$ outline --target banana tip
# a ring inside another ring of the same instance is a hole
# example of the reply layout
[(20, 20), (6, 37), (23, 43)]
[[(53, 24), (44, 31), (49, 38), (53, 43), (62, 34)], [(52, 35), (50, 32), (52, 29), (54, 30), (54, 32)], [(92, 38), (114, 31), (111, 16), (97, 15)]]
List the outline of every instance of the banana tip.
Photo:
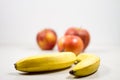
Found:
[(17, 68), (17, 66), (15, 62), (14, 66), (16, 70)]
[(68, 72), (73, 75), (74, 73), (74, 71), (72, 70)]

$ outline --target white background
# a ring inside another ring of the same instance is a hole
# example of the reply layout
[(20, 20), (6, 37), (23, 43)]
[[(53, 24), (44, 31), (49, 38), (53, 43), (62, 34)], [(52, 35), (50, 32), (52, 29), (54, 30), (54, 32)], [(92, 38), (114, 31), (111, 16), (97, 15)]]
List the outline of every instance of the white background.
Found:
[(66, 0), (0, 0), (0, 43), (28, 43), (32, 44), (36, 42), (35, 41), (36, 33), (40, 30), (47, 27), (48, 28), (53, 28), (57, 33), (59, 38), (60, 37), (64, 34), (64, 32), (68, 27), (73, 26), (82, 27), (88, 29), (91, 34), (91, 44), (120, 44), (120, 35), (119, 37), (120, 31), (119, 33), (120, 27), (120, 8), (119, 3), (120, 5), (120, 0), (68, 0), (70, 1)]
[(83, 78), (79, 78), (77, 79), (86, 80), (116, 80), (120, 79), (119, 75), (120, 69), (119, 71), (120, 64), (118, 63), (120, 60), (119, 55), (120, 57), (120, 35), (119, 37), (120, 31), (120, 0), (0, 0), (0, 64), (1, 62), (0, 71), (1, 71), (0, 75), (0, 79), (3, 80), (54, 80), (58, 80), (75, 79), (68, 74), (69, 69), (61, 71), (50, 73), (41, 74), (25, 75), (20, 73), (15, 70), (13, 64), (18, 60), (23, 57), (32, 55), (34, 54), (47, 53), (51, 52), (52, 53), (57, 51), (57, 48), (52, 51), (41, 51), (38, 47), (36, 43), (36, 35), (39, 30), (46, 28), (51, 28), (55, 30), (58, 36), (58, 38), (64, 35), (65, 30), (72, 26), (75, 26), (85, 28), (89, 31), (91, 36), (91, 40), (90, 44), (86, 50), (86, 52), (93, 53), (100, 56), (101, 58), (101, 65), (98, 71), (94, 74), (90, 76)]

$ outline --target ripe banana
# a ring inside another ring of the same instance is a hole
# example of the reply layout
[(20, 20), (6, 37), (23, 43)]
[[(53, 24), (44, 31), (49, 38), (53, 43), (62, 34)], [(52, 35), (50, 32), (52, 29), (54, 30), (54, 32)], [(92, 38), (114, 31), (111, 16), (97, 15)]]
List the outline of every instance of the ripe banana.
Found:
[(22, 59), (16, 62), (15, 65), (16, 70), (22, 71), (25, 72), (40, 72), (49, 71), (63, 69), (69, 67), (73, 64), (76, 59), (76, 55), (74, 53), (70, 52), (61, 52), (59, 53), (54, 54), (52, 53), (53, 54), (48, 54), (38, 55), (32, 56), (25, 58)]
[(95, 72), (96, 72), (99, 67), (100, 63), (100, 58), (97, 56), (93, 54), (83, 53), (84, 54), (80, 54), (77, 56), (77, 60), (78, 62), (72, 69), (69, 73), (73, 75), (78, 77), (81, 76), (86, 76), (91, 74)]

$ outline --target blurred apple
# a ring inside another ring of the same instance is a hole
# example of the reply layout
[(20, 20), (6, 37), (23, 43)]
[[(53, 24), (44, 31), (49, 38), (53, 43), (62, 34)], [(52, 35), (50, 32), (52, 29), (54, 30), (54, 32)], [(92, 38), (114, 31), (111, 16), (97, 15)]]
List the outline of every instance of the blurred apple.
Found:
[(53, 49), (55, 45), (57, 40), (57, 36), (55, 31), (52, 29), (43, 29), (43, 30), (37, 33), (36, 40), (39, 47), (43, 50), (52, 50)]
[(84, 45), (83, 52), (85, 50), (90, 42), (90, 35), (89, 31), (86, 30), (86, 29), (75, 27), (71, 27), (68, 29), (67, 30), (65, 33), (65, 35), (74, 35), (79, 36), (83, 41)]
[(67, 35), (62, 37), (58, 40), (57, 44), (58, 50), (61, 52), (66, 52), (64, 51), (69, 52), (74, 52), (77, 56), (81, 51), (82, 53), (83, 47), (84, 49), (83, 41), (81, 40), (82, 39), (77, 36), (71, 35)]

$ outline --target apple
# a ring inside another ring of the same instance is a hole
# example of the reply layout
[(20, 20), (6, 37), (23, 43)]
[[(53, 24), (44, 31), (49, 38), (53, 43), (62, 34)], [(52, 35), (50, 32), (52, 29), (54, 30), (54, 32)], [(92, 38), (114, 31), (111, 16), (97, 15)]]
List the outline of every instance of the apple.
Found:
[(71, 27), (67, 29), (65, 33), (65, 35), (74, 35), (79, 36), (83, 41), (84, 45), (83, 52), (85, 50), (90, 42), (90, 34), (88, 30), (83, 28), (73, 27)]
[(62, 52), (74, 52), (77, 56), (81, 51), (82, 53), (82, 51), (84, 47), (84, 45), (82, 39), (77, 36), (71, 35), (67, 35), (62, 37), (57, 41), (57, 46), (59, 51)]
[(39, 47), (43, 50), (52, 50), (54, 47), (57, 41), (57, 36), (56, 32), (52, 29), (44, 29), (42, 30), (37, 33), (36, 40)]

